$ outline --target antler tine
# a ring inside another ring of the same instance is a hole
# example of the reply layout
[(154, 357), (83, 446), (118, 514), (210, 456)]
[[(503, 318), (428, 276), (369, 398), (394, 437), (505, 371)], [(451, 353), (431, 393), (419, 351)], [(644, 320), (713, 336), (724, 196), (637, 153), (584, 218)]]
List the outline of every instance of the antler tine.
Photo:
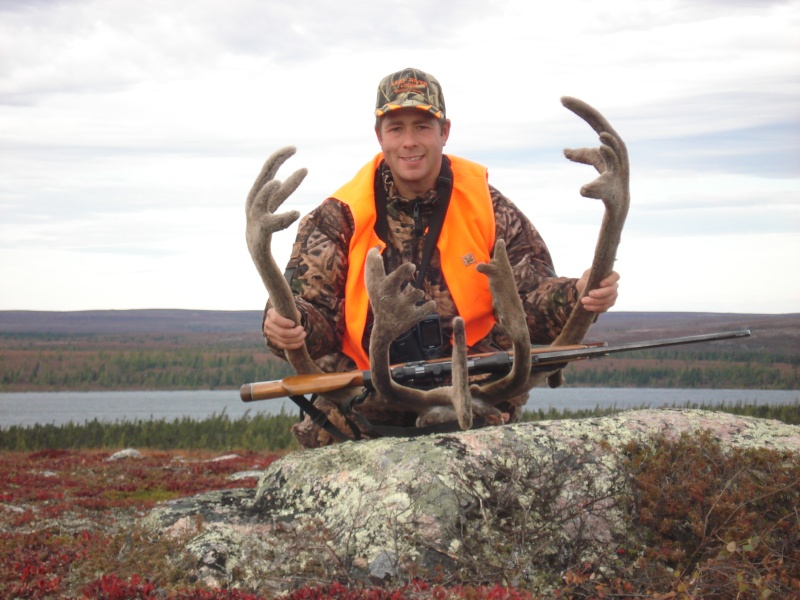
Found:
[(248, 208), (255, 197), (267, 183), (273, 180), (279, 169), (288, 159), (296, 153), (296, 147), (292, 146), (286, 146), (274, 152), (265, 162), (248, 195), (247, 200)]
[(563, 106), (587, 122), (598, 135), (607, 132), (619, 139), (619, 136), (610, 123), (600, 112), (584, 101), (574, 97), (568, 96), (564, 96), (560, 99)]
[[(272, 254), (271, 245), (273, 233), (283, 230), (290, 226), (300, 216), (296, 210), (278, 214), (274, 213), (288, 197), (299, 187), (307, 173), (306, 169), (298, 169), (283, 184), (273, 179), (282, 164), (295, 153), (295, 147), (284, 147), (268, 158), (248, 195), (245, 209), (247, 221), (246, 230), (246, 239), (249, 252), (266, 288), (273, 306), (278, 313), (299, 323), (300, 317), (290, 289)], [(284, 350), (288, 360), (298, 374), (316, 373), (321, 372), (309, 355), (305, 346), (296, 350)]]
[(530, 339), (525, 312), (517, 288), (506, 250), (505, 241), (499, 238), (495, 244), (493, 256), (490, 262), (477, 265), (477, 270), (488, 277), (493, 299), (494, 312), (498, 316), (499, 324), (511, 338), (514, 352), (514, 359), (511, 371), (501, 379), (483, 385), (473, 384), (470, 389), (473, 396), (487, 401), (500, 401), (527, 391), (531, 368)]
[(451, 395), (452, 405), (461, 430), (467, 430), (471, 428), (473, 423), (473, 410), (472, 397), (470, 393), (467, 360), (467, 352), (465, 324), (461, 317), (455, 317), (453, 321), (453, 350), (451, 358), (452, 368), (451, 374), (452, 380), (452, 391)]

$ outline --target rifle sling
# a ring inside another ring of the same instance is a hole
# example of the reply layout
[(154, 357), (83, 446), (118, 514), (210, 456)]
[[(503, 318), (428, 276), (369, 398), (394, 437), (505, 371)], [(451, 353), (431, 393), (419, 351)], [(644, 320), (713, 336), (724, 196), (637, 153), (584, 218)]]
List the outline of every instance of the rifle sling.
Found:
[[(340, 442), (351, 441), (353, 439), (347, 436), (331, 423), (326, 414), (313, 404), (313, 400), (317, 396), (312, 394), (312, 400), (307, 399), (304, 395), (293, 395), (288, 397), (297, 404), (301, 410), (310, 415), (313, 423), (319, 426)], [(355, 436), (356, 440), (361, 439), (360, 431), (356, 425), (349, 419), (345, 416), (345, 420)]]

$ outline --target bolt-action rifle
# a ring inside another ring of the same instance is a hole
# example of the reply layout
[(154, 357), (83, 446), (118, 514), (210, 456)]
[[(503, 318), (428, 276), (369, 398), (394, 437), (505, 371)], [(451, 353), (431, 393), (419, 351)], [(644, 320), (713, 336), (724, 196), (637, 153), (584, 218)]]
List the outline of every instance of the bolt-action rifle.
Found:
[[(537, 370), (549, 371), (564, 367), (567, 363), (579, 360), (598, 358), (615, 353), (744, 337), (750, 336), (750, 330), (733, 331), (640, 342), (623, 343), (610, 345), (604, 342), (557, 347), (535, 347), (531, 349), (532, 371)], [(371, 387), (371, 371), (356, 370), (342, 373), (305, 374), (288, 376), (280, 380), (244, 384), (240, 391), (241, 399), (245, 402), (324, 393), (351, 387)], [(447, 381), (452, 369), (452, 361), (447, 358), (401, 364), (390, 367), (391, 376), (397, 382), (410, 387), (433, 387)], [(509, 373), (514, 360), (513, 352), (498, 352), (470, 355), (466, 358), (469, 375), (494, 377)]]

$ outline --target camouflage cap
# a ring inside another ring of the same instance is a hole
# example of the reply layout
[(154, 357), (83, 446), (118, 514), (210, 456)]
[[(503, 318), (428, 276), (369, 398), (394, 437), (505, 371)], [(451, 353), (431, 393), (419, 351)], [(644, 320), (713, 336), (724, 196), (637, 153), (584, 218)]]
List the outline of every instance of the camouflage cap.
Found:
[(375, 116), (379, 118), (393, 110), (410, 107), (414, 107), (428, 112), (438, 119), (445, 120), (445, 104), (441, 86), (434, 77), (418, 69), (407, 68), (387, 76), (379, 83), (376, 105)]

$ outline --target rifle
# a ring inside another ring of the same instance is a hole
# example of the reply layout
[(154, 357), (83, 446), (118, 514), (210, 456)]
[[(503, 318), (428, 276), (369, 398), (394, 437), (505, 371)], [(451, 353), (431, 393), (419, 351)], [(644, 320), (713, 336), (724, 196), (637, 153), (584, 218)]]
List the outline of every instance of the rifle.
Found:
[[(557, 347), (535, 347), (531, 349), (532, 370), (548, 371), (562, 368), (572, 361), (597, 358), (621, 352), (697, 343), (750, 336), (750, 330), (733, 331), (648, 341), (623, 343), (612, 345), (603, 342)], [(313, 394), (320, 394), (350, 387), (371, 387), (371, 371), (357, 370), (339, 373), (292, 375), (279, 380), (244, 384), (239, 391), (242, 401), (247, 402)], [(399, 383), (414, 387), (432, 387), (446, 380), (452, 369), (451, 358), (414, 362), (391, 366), (390, 371), (392, 378)], [(469, 375), (481, 375), (498, 376), (509, 372), (514, 360), (513, 352), (496, 352), (470, 355), (466, 358)]]

